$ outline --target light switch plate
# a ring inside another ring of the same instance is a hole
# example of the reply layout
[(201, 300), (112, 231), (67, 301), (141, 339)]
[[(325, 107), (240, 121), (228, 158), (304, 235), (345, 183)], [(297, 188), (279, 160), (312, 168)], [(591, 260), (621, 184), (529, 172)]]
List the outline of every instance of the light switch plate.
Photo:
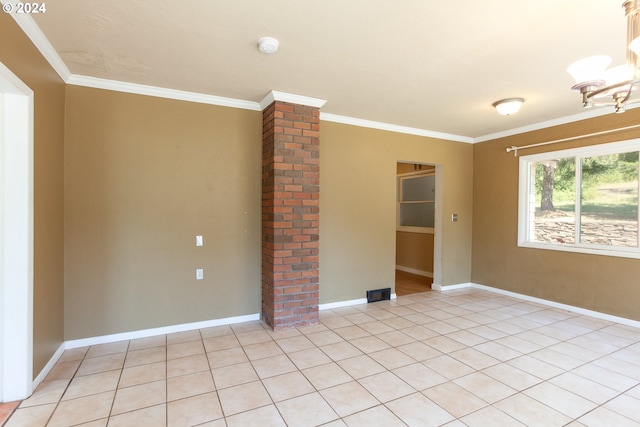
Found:
[(196, 246), (199, 247), (203, 246), (203, 236), (201, 235), (197, 235), (195, 241), (196, 239)]
[(203, 280), (204, 276), (204, 270), (202, 268), (198, 268), (197, 270), (196, 268), (196, 280)]

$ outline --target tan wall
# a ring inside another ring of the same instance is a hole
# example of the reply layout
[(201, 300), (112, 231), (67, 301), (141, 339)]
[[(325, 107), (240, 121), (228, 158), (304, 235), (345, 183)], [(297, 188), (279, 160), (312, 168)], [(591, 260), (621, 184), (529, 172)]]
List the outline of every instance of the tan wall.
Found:
[[(65, 338), (73, 339), (260, 312), (260, 206), (261, 113), (71, 86), (67, 88), (67, 134), (65, 156), (66, 249)], [(443, 285), (470, 281), (472, 145), (468, 145), (323, 122), (321, 126), (320, 277), (320, 298), (322, 303), (364, 298), (366, 289), (393, 287), (395, 264), (395, 193), (396, 161), (401, 160), (444, 164), (445, 212), (458, 212), (461, 221), (443, 224)], [(195, 267), (205, 267), (205, 281), (195, 281)], [(203, 233), (206, 246), (196, 249), (193, 236)]]
[[(74, 339), (256, 313), (260, 312), (260, 259), (261, 143), (262, 117), (260, 112), (212, 106), (73, 86), (68, 86), (66, 107), (67, 129), (65, 156), (65, 287), (65, 339)], [(195, 268), (204, 268), (204, 281), (195, 281)], [(204, 247), (195, 247), (195, 235), (204, 235)]]
[[(474, 186), (473, 259), (472, 278), (473, 282), (548, 300), (633, 319), (640, 320), (640, 311), (638, 307), (638, 278), (640, 274), (640, 260), (517, 247), (517, 226), (518, 160), (512, 153), (506, 153), (505, 148), (512, 145), (520, 146), (636, 124), (640, 119), (640, 110), (631, 110), (621, 115), (611, 114), (598, 118), (486, 142), (474, 144)], [(601, 136), (536, 148), (519, 152), (524, 155), (640, 137), (640, 132), (632, 131), (612, 136)]]
[(433, 273), (434, 257), (434, 234), (416, 233), (396, 231), (396, 265), (413, 269), (425, 272)]
[(442, 285), (470, 282), (471, 261), (472, 187), (472, 145), (352, 126), (323, 121), (321, 125), (320, 258), (320, 303), (364, 298), (367, 290), (394, 286), (396, 225), (396, 174), (398, 161), (417, 162), (443, 165), (444, 202), (443, 217), (448, 218), (451, 213), (458, 213), (460, 219), (455, 223), (445, 220), (443, 224), (442, 267)]
[(33, 321), (34, 347), (33, 376), (37, 376), (63, 341), (63, 251), (64, 240), (63, 216), (64, 83), (19, 28), (8, 14), (0, 13), (0, 61), (34, 91), (34, 272), (34, 317)]

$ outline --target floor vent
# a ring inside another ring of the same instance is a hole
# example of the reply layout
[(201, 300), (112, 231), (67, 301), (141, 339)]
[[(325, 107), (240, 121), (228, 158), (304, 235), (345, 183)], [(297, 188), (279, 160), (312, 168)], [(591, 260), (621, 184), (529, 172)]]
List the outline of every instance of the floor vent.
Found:
[(368, 303), (380, 301), (385, 300), (390, 300), (391, 292), (391, 288), (383, 288), (385, 289), (369, 290), (368, 290), (366, 294), (367, 296), (367, 301)]

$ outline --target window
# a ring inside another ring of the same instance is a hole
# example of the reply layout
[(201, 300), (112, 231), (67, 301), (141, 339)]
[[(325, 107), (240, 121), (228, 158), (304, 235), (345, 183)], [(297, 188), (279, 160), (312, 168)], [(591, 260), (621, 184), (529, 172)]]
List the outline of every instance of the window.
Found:
[(519, 219), (518, 242), (519, 246), (640, 258), (640, 245), (638, 229), (639, 219), (638, 199), (640, 139), (520, 157), (519, 198)]
[(435, 176), (434, 172), (418, 172), (398, 176), (398, 193), (397, 230), (433, 234), (434, 230), (435, 208)]

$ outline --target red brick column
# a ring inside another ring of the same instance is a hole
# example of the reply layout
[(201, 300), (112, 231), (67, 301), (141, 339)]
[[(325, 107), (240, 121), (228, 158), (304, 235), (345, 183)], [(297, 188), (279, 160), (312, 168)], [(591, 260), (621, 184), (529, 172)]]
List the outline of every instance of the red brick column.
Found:
[(279, 101), (275, 101), (263, 110), (262, 218), (262, 318), (275, 330), (318, 323), (319, 283), (319, 108)]

